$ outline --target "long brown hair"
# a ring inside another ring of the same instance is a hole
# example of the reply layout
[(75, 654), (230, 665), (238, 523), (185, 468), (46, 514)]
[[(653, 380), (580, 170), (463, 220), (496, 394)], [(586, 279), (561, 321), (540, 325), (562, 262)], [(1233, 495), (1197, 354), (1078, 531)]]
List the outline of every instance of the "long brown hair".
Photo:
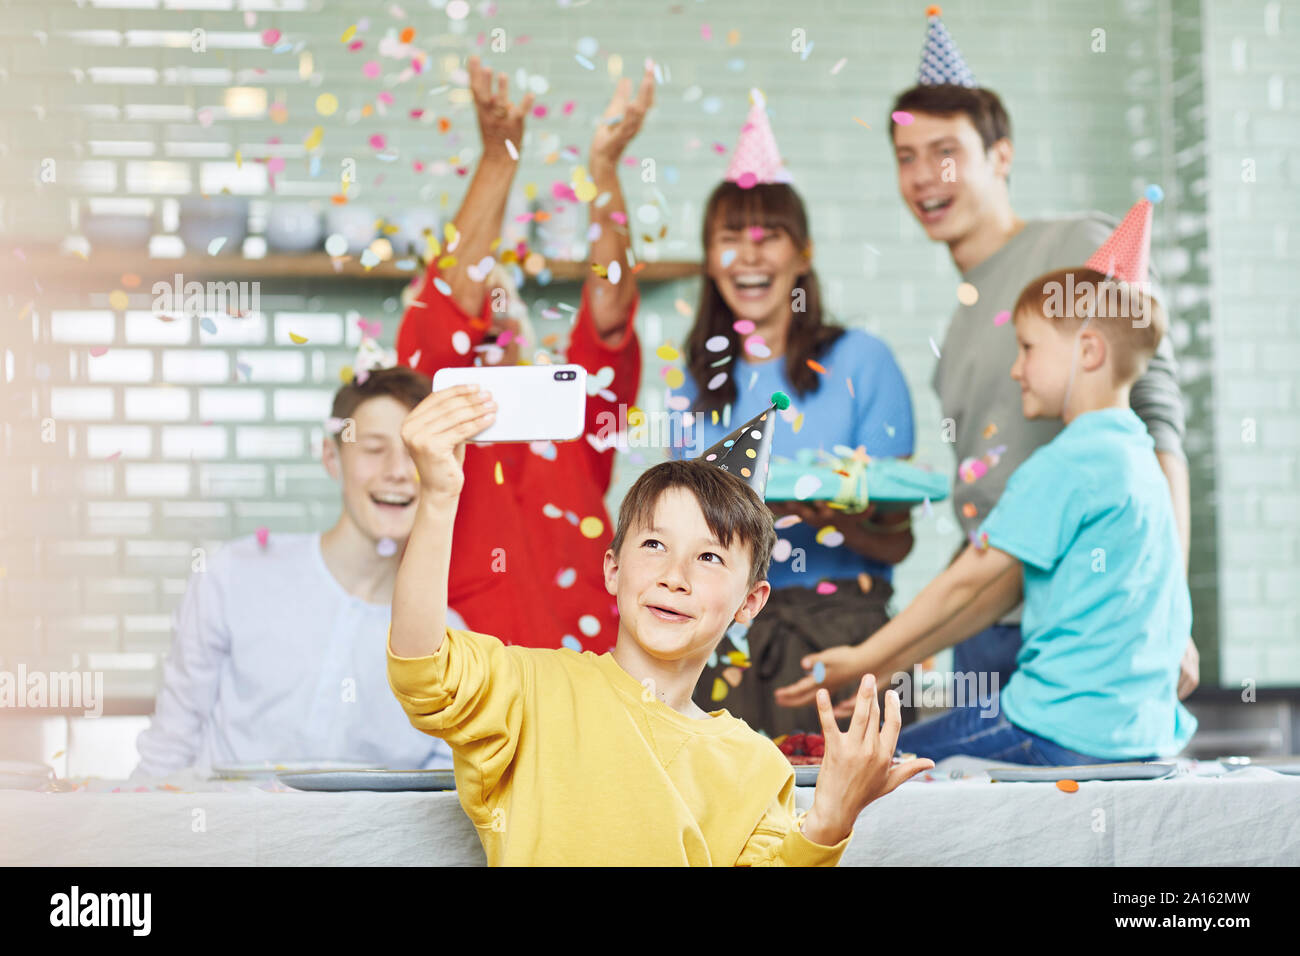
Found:
[[(687, 367), (697, 386), (696, 412), (718, 409), (737, 400), (738, 389), (734, 374), (730, 374), (718, 389), (708, 390), (707, 384), (721, 369), (733, 373), (733, 363), (743, 355), (743, 338), (732, 329), (735, 318), (712, 278), (704, 274), (695, 320), (686, 343)], [(712, 232), (719, 221), (727, 228), (737, 230), (756, 225), (769, 230), (783, 230), (806, 255), (811, 248), (807, 215), (801, 198), (789, 184), (759, 184), (745, 190), (733, 182), (722, 182), (710, 195), (703, 219), (702, 238), (706, 259)], [(820, 377), (806, 362), (820, 357), (846, 330), (824, 320), (816, 271), (811, 269), (796, 281), (795, 289), (803, 291), (804, 310), (793, 312), (784, 353), (786, 377), (800, 397), (821, 387)], [(705, 342), (719, 334), (730, 341), (729, 351), (709, 352)], [(731, 362), (716, 365), (727, 354)]]

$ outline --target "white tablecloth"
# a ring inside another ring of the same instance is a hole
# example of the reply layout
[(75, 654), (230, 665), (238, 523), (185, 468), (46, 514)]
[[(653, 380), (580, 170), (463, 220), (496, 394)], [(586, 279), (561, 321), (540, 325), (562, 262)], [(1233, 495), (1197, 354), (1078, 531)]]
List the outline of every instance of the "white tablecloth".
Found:
[[(1065, 793), (1050, 783), (992, 783), (978, 768), (989, 764), (970, 758), (949, 758), (924, 779), (916, 778), (864, 810), (841, 865), (1300, 865), (1300, 778), (1252, 768), (1223, 774), (1217, 764), (1184, 764), (1178, 777), (1158, 781), (1082, 782), (1077, 792)], [(205, 781), (183, 773), (146, 786), (92, 779), (73, 792), (0, 791), (0, 865), (484, 865), (480, 841), (453, 793), (302, 793), (268, 783)], [(798, 791), (800, 807), (810, 807), (814, 790)]]

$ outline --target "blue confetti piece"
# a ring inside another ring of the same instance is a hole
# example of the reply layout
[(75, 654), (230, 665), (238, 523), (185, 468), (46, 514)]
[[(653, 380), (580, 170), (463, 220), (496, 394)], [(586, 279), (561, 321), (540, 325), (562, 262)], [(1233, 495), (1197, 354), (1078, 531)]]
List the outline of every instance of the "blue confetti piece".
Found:
[(321, 159), (319, 154), (317, 154), (312, 157), (309, 168), (309, 173), (312, 178), (315, 178), (319, 176), (321, 169)]
[(736, 257), (736, 250), (732, 249), (727, 249), (722, 253), (721, 260), (721, 264), (724, 268), (729, 267)]
[(552, 280), (552, 273), (549, 268), (545, 268), (540, 271), (536, 277), (538, 284), (544, 286), (549, 284)]
[(587, 70), (594, 70), (595, 68), (593, 63), (588, 59), (580, 54), (575, 54), (576, 61)]
[(815, 46), (814, 42), (809, 42), (802, 52), (801, 57), (801, 61), (806, 61)]
[(679, 174), (677, 168), (674, 166), (668, 166), (663, 169), (664, 176), (667, 183), (674, 185), (678, 183), (679, 179)]
[(211, 334), (216, 334), (217, 330), (216, 326), (212, 319), (208, 317), (203, 317), (200, 321), (201, 329)]
[(823, 682), (825, 678), (825, 666), (823, 661), (817, 661), (812, 668), (812, 675), (815, 682), (819, 684)]
[(1162, 188), (1156, 184), (1150, 184), (1145, 191), (1145, 196), (1150, 202), (1155, 203), (1161, 202), (1164, 196)]
[(435, 288), (441, 293), (446, 296), (451, 296), (452, 292), (450, 285), (445, 280), (440, 277), (435, 277), (434, 282)]
[(563, 635), (561, 642), (562, 646), (576, 652), (581, 653), (583, 649), (581, 644), (576, 638), (571, 635)]

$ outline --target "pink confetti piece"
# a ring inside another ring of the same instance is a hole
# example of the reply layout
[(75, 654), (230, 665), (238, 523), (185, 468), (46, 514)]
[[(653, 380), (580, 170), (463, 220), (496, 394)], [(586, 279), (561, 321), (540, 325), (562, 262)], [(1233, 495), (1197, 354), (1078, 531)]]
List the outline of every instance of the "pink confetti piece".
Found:
[(368, 141), (371, 147), (378, 150), (384, 149), (386, 145), (386, 137), (382, 134), (373, 134)]
[(264, 549), (267, 545), (269, 534), (269, 529), (264, 526), (259, 526), (255, 532), (258, 543)]
[(363, 74), (369, 78), (375, 78), (379, 76), (380, 70), (380, 65), (378, 61), (366, 61), (363, 67)]
[(620, 211), (614, 210), (616, 211), (611, 212), (610, 217), (616, 222), (625, 226), (628, 220), (626, 214)]
[(266, 46), (273, 46), (281, 39), (281, 31), (274, 29), (268, 29), (262, 33), (261, 39)]
[(567, 116), (571, 114), (575, 107), (575, 101), (570, 100), (565, 102), (562, 107), (562, 113)]
[(104, 346), (96, 346), (89, 349), (89, 354), (93, 357), (99, 357), (103, 355), (108, 351), (108, 347)]
[(904, 126), (912, 125), (914, 119), (913, 115), (906, 111), (896, 111), (891, 114), (892, 120), (899, 125)]
[(835, 583), (828, 581), (821, 581), (816, 587), (816, 592), (821, 595), (827, 595), (835, 593), (838, 589)]
[(1000, 326), (1005, 324), (1011, 317), (1010, 311), (1004, 310), (997, 313), (994, 319), (995, 326)]

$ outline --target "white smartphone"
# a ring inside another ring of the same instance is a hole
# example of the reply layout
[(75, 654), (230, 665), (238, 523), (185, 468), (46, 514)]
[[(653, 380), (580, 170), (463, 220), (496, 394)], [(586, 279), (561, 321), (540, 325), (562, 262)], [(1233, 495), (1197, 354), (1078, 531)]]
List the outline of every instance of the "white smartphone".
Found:
[(440, 391), (453, 386), (472, 384), (489, 391), (497, 406), (495, 421), (468, 441), (475, 443), (554, 441), (565, 442), (579, 439), (583, 434), (586, 418), (586, 371), (580, 364), (494, 367), (443, 367), (433, 376), (433, 391)]

